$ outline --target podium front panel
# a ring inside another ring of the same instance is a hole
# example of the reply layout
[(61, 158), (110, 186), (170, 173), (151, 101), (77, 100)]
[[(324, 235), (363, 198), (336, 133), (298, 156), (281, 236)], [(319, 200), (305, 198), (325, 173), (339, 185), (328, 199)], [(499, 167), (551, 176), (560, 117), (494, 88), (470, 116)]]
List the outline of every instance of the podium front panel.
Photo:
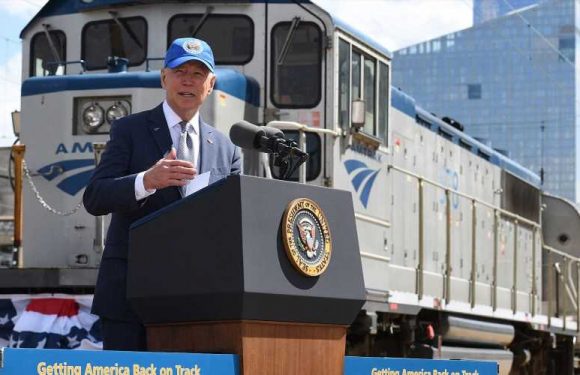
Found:
[[(246, 176), (231, 176), (169, 206), (134, 225), (131, 230), (129, 259), (128, 296), (135, 310), (145, 323), (156, 323), (219, 320), (256, 320), (340, 324), (349, 325), (363, 305), (365, 295), (352, 200), (349, 192), (293, 183)], [(318, 204), (326, 216), (331, 235), (332, 247), (330, 262), (324, 273), (314, 277), (304, 275), (291, 264), (283, 244), (281, 228), (285, 210), (288, 204), (296, 198), (309, 198)]]

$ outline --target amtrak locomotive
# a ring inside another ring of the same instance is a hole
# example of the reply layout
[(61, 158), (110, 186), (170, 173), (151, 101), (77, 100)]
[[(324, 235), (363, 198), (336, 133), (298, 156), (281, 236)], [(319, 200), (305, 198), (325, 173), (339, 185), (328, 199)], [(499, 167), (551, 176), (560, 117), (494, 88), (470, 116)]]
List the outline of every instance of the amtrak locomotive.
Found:
[[(485, 143), (462, 132), (456, 121), (443, 121), (391, 85), (391, 54), (384, 47), (307, 0), (188, 1), (118, 0), (50, 0), (23, 30), (23, 71), (20, 143), (24, 145), (23, 236), (15, 254), (0, 271), (2, 293), (91, 293), (101, 254), (108, 218), (93, 218), (80, 206), (81, 196), (93, 168), (97, 144), (105, 142), (113, 120), (158, 105), (165, 97), (158, 77), (167, 45), (177, 37), (194, 36), (207, 40), (215, 51), (217, 86), (201, 112), (203, 119), (227, 134), (232, 124), (241, 120), (279, 128), (310, 154), (309, 160), (291, 178), (304, 183), (352, 191), (367, 296), (364, 308), (349, 330), (346, 349), (349, 354), (383, 356), (492, 359), (499, 362), (501, 374), (572, 374), (579, 316), (580, 218), (574, 204), (543, 192), (539, 178)], [(277, 179), (280, 172), (264, 154), (243, 151), (243, 173)]]

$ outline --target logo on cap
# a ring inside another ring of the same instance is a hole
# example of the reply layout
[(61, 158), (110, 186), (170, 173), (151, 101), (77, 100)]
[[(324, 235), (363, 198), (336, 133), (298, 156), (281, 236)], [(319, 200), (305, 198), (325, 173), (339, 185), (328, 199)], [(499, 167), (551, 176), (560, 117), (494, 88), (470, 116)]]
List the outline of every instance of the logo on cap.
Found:
[(203, 52), (203, 48), (201, 42), (198, 40), (189, 40), (185, 42), (182, 46), (185, 51), (191, 54), (195, 54), (195, 55), (199, 54)]

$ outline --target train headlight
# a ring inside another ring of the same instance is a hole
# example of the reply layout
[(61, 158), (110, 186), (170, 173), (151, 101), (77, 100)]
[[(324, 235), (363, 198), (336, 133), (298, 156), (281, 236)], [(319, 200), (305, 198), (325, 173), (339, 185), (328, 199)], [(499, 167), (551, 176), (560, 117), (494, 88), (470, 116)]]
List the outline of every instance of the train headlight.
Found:
[(73, 108), (74, 115), (73, 120), (72, 135), (88, 135), (95, 136), (109, 133), (113, 122), (132, 113), (132, 99), (130, 95), (118, 95), (116, 96), (92, 96), (74, 97)]
[(116, 120), (126, 116), (128, 114), (128, 110), (122, 102), (117, 102), (110, 107), (109, 107), (106, 113), (106, 116), (107, 122), (111, 123)]
[(104, 122), (105, 113), (103, 108), (97, 103), (94, 103), (89, 106), (83, 111), (82, 118), (85, 130), (90, 133), (96, 132), (98, 129)]

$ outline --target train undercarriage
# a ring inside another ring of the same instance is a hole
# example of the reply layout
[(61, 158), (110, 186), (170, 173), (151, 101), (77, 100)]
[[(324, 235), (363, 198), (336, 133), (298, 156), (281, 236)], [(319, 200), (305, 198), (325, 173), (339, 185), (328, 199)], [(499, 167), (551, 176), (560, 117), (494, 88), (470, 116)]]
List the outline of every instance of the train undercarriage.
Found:
[(453, 315), (443, 311), (429, 310), (422, 310), (416, 315), (409, 315), (386, 313), (372, 313), (362, 310), (348, 330), (347, 341), (347, 355), (391, 357), (409, 357), (424, 358), (489, 360), (498, 361), (498, 374), (524, 375), (539, 374), (551, 375), (579, 373), (574, 368), (573, 356), (575, 340), (573, 335), (559, 334), (533, 329), (529, 324), (486, 320), (463, 315)]

